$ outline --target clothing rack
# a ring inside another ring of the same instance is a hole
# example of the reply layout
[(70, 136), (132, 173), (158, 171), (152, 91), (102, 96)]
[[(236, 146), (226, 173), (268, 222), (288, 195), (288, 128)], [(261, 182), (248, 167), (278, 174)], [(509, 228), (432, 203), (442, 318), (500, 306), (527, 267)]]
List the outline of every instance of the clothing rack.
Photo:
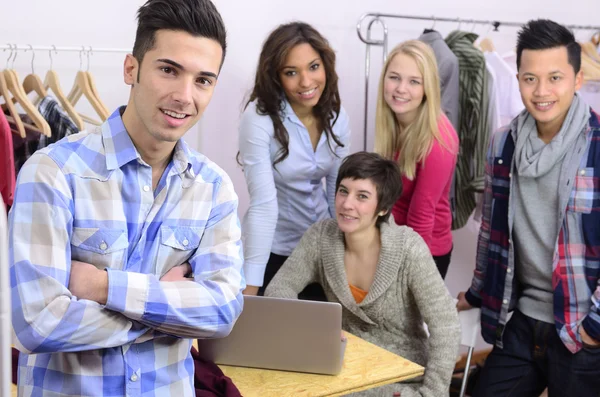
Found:
[[(434, 27), (436, 22), (449, 22), (460, 23), (464, 23), (476, 25), (490, 25), (496, 32), (500, 26), (520, 27), (526, 23), (501, 21), (493, 20), (485, 20), (454, 18), (437, 17), (433, 16), (428, 17), (422, 16), (376, 13), (365, 13), (361, 16), (357, 24), (357, 31), (359, 39), (366, 44), (365, 65), (365, 99), (363, 149), (367, 150), (368, 101), (369, 89), (370, 63), (370, 50), (371, 46), (383, 46), (383, 62), (385, 63), (387, 57), (388, 37), (388, 27), (383, 18), (434, 21)], [(374, 24), (379, 24), (383, 31), (383, 38), (379, 40), (371, 39), (371, 30)], [(600, 31), (600, 26), (580, 25), (564, 25), (571, 30), (591, 30)], [(363, 24), (367, 22), (366, 37), (363, 35)]]
[(37, 46), (27, 45), (9, 44), (4, 45), (0, 45), (0, 50), (7, 51), (43, 51), (64, 52), (89, 52), (94, 53), (94, 52), (117, 53), (129, 53), (133, 51), (131, 49), (121, 48), (100, 48), (89, 46), (57, 46), (59, 47), (53, 45), (49, 46)]
[(108, 48), (100, 47), (98, 48), (90, 46), (60, 46), (58, 47), (54, 45), (46, 46), (21, 45), (9, 43), (5, 45), (0, 45), (0, 48), (3, 52), (10, 51), (10, 54), (6, 62), (6, 66), (8, 69), (8, 64), (12, 56), (12, 66), (14, 69), (14, 64), (19, 51), (32, 53), (31, 66), (33, 71), (36, 51), (48, 51), (50, 57), (51, 67), (53, 62), (52, 53), (57, 54), (60, 52), (79, 52), (80, 60), (80, 69), (82, 66), (82, 55), (86, 53), (89, 70), (90, 57), (94, 52), (111, 53), (131, 53), (132, 49), (122, 48)]

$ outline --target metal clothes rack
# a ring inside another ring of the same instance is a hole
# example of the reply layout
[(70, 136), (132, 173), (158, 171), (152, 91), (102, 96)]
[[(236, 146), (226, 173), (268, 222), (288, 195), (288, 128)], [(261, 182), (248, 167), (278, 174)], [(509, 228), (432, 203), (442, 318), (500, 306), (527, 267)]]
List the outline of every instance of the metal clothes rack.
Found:
[[(363, 150), (367, 149), (368, 100), (369, 90), (370, 62), (370, 52), (371, 46), (383, 46), (383, 62), (385, 63), (387, 55), (388, 37), (388, 27), (383, 18), (434, 21), (434, 27), (436, 22), (443, 22), (466, 23), (476, 25), (491, 25), (496, 32), (500, 26), (521, 27), (525, 23), (490, 20), (485, 20), (437, 17), (433, 16), (428, 17), (422, 16), (391, 14), (381, 13), (366, 13), (361, 16), (357, 24), (357, 31), (359, 39), (366, 44), (365, 65), (365, 97)], [(383, 38), (378, 40), (371, 38), (371, 30), (374, 24), (379, 24), (383, 31)], [(600, 26), (580, 25), (564, 25), (572, 30), (595, 30), (600, 31)], [(363, 24), (367, 23), (366, 34), (366, 38), (363, 34)]]
[(129, 53), (133, 50), (124, 48), (101, 48), (89, 46), (38, 46), (25, 45), (9, 44), (4, 45), (0, 45), (0, 50), (19, 51), (43, 51), (66, 52), (88, 52), (125, 53)]
[(110, 48), (86, 46), (60, 46), (58, 47), (54, 45), (46, 46), (21, 45), (9, 43), (5, 45), (0, 45), (0, 48), (3, 52), (10, 51), (10, 54), (6, 63), (7, 67), (10, 60), (12, 58), (13, 69), (18, 52), (29, 52), (32, 54), (31, 63), (32, 71), (33, 71), (36, 52), (43, 51), (48, 51), (50, 57), (51, 65), (52, 67), (52, 53), (57, 54), (60, 52), (79, 52), (80, 62), (80, 68), (82, 68), (82, 56), (84, 53), (87, 57), (88, 67), (89, 70), (90, 57), (94, 52), (103, 53), (131, 53), (132, 49), (122, 48)]

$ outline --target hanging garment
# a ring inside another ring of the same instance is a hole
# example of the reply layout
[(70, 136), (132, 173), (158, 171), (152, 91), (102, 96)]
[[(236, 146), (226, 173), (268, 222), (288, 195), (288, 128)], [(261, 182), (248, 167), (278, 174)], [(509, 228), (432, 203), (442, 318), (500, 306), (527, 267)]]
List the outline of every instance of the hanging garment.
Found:
[(488, 131), (489, 135), (493, 134), (497, 130), (502, 127), (500, 119), (500, 112), (499, 105), (500, 101), (498, 87), (498, 78), (494, 70), (486, 63), (486, 74), (488, 99), (489, 99), (487, 111), (488, 127)]
[(0, 110), (0, 192), (3, 201), (7, 208), (8, 207), (12, 206), (16, 180), (15, 179), (15, 170), (13, 148), (13, 135), (8, 122), (4, 114)]
[(489, 133), (488, 116), (487, 118), (489, 102), (485, 59), (482, 53), (473, 44), (479, 35), (470, 32), (452, 31), (446, 39), (446, 43), (459, 60), (459, 83), (460, 87), (459, 98), (459, 127), (458, 132), (460, 143), (455, 182), (456, 208), (452, 229), (458, 229), (464, 227), (476, 204), (474, 194), (483, 190), (485, 163)]
[(38, 150), (60, 140), (65, 137), (79, 132), (79, 130), (59, 103), (52, 96), (46, 96), (41, 101), (38, 107), (38, 109), (50, 126), (52, 133), (52, 137), (41, 136), (38, 145)]
[[(439, 32), (431, 30), (426, 30), (418, 39), (429, 45), (433, 50), (436, 59), (440, 81), (441, 97), (441, 105), (442, 109), (456, 131), (458, 131), (459, 125), (459, 63), (457, 58), (448, 46)], [(454, 220), (456, 209), (455, 175), (453, 179), (451, 187), (449, 200), (452, 217)]]
[(600, 110), (600, 81), (596, 82), (589, 81), (584, 84), (583, 85), (578, 92), (586, 103), (593, 109), (598, 113)]
[(516, 76), (516, 70), (513, 70), (507, 62), (496, 52), (486, 52), (484, 55), (486, 63), (494, 72), (496, 79), (497, 98), (499, 99), (498, 107), (501, 126), (509, 124), (524, 108), (519, 89), (519, 85)]
[(436, 59), (440, 79), (441, 95), (441, 107), (455, 129), (458, 130), (459, 124), (459, 62), (456, 56), (448, 46), (439, 32), (435, 31), (425, 31), (418, 39), (424, 42), (432, 48)]
[[(33, 154), (37, 150), (40, 138), (40, 132), (31, 129), (25, 126), (26, 135), (25, 139), (15, 133), (16, 127), (13, 123), (9, 122), (10, 127), (13, 132), (12, 138), (13, 142), (14, 167), (16, 176), (23, 165)], [(20, 117), (23, 122), (28, 124), (32, 124), (32, 120), (26, 114), (20, 114)]]

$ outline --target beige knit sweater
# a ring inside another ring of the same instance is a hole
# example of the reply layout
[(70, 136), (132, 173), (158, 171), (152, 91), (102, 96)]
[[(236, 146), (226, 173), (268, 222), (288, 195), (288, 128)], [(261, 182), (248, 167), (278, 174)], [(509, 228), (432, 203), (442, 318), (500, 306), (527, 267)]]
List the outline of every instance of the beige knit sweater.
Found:
[[(381, 225), (381, 250), (374, 281), (363, 302), (357, 304), (350, 291), (346, 276), (344, 262), (344, 237), (335, 220), (329, 219), (313, 225), (304, 235), (296, 248), (268, 286), (265, 295), (278, 297), (295, 298), (310, 282), (320, 282), (329, 301), (342, 303), (342, 328), (349, 332), (425, 367), (425, 375), (418, 383), (390, 385), (360, 393), (361, 396), (391, 396), (393, 391), (400, 391), (403, 397), (419, 396), (428, 397), (448, 396), (449, 385), (458, 352), (460, 329), (457, 312), (454, 304), (425, 243), (420, 236), (409, 227), (386, 223)], [(422, 325), (426, 322), (430, 334), (429, 339)]]

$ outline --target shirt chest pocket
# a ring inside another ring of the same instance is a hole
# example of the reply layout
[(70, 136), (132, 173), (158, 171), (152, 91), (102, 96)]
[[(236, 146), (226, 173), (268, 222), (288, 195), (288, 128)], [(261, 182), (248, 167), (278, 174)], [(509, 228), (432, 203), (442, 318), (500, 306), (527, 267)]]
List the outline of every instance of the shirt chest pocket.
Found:
[(161, 226), (160, 231), (160, 243), (158, 249), (157, 257), (154, 274), (160, 277), (164, 275), (167, 271), (174, 267), (182, 264), (189, 260), (189, 259), (198, 247), (200, 243), (204, 228), (198, 227), (172, 226)]
[(127, 250), (128, 246), (127, 232), (121, 229), (99, 228), (82, 228), (74, 227), (71, 240), (71, 259), (93, 264), (100, 269), (108, 268), (122, 270), (126, 261)]
[(597, 204), (597, 199), (598, 193), (595, 185), (596, 183), (594, 173), (594, 168), (588, 167), (590, 168), (580, 168), (577, 172), (574, 184), (569, 197), (567, 208), (568, 211), (590, 214)]

